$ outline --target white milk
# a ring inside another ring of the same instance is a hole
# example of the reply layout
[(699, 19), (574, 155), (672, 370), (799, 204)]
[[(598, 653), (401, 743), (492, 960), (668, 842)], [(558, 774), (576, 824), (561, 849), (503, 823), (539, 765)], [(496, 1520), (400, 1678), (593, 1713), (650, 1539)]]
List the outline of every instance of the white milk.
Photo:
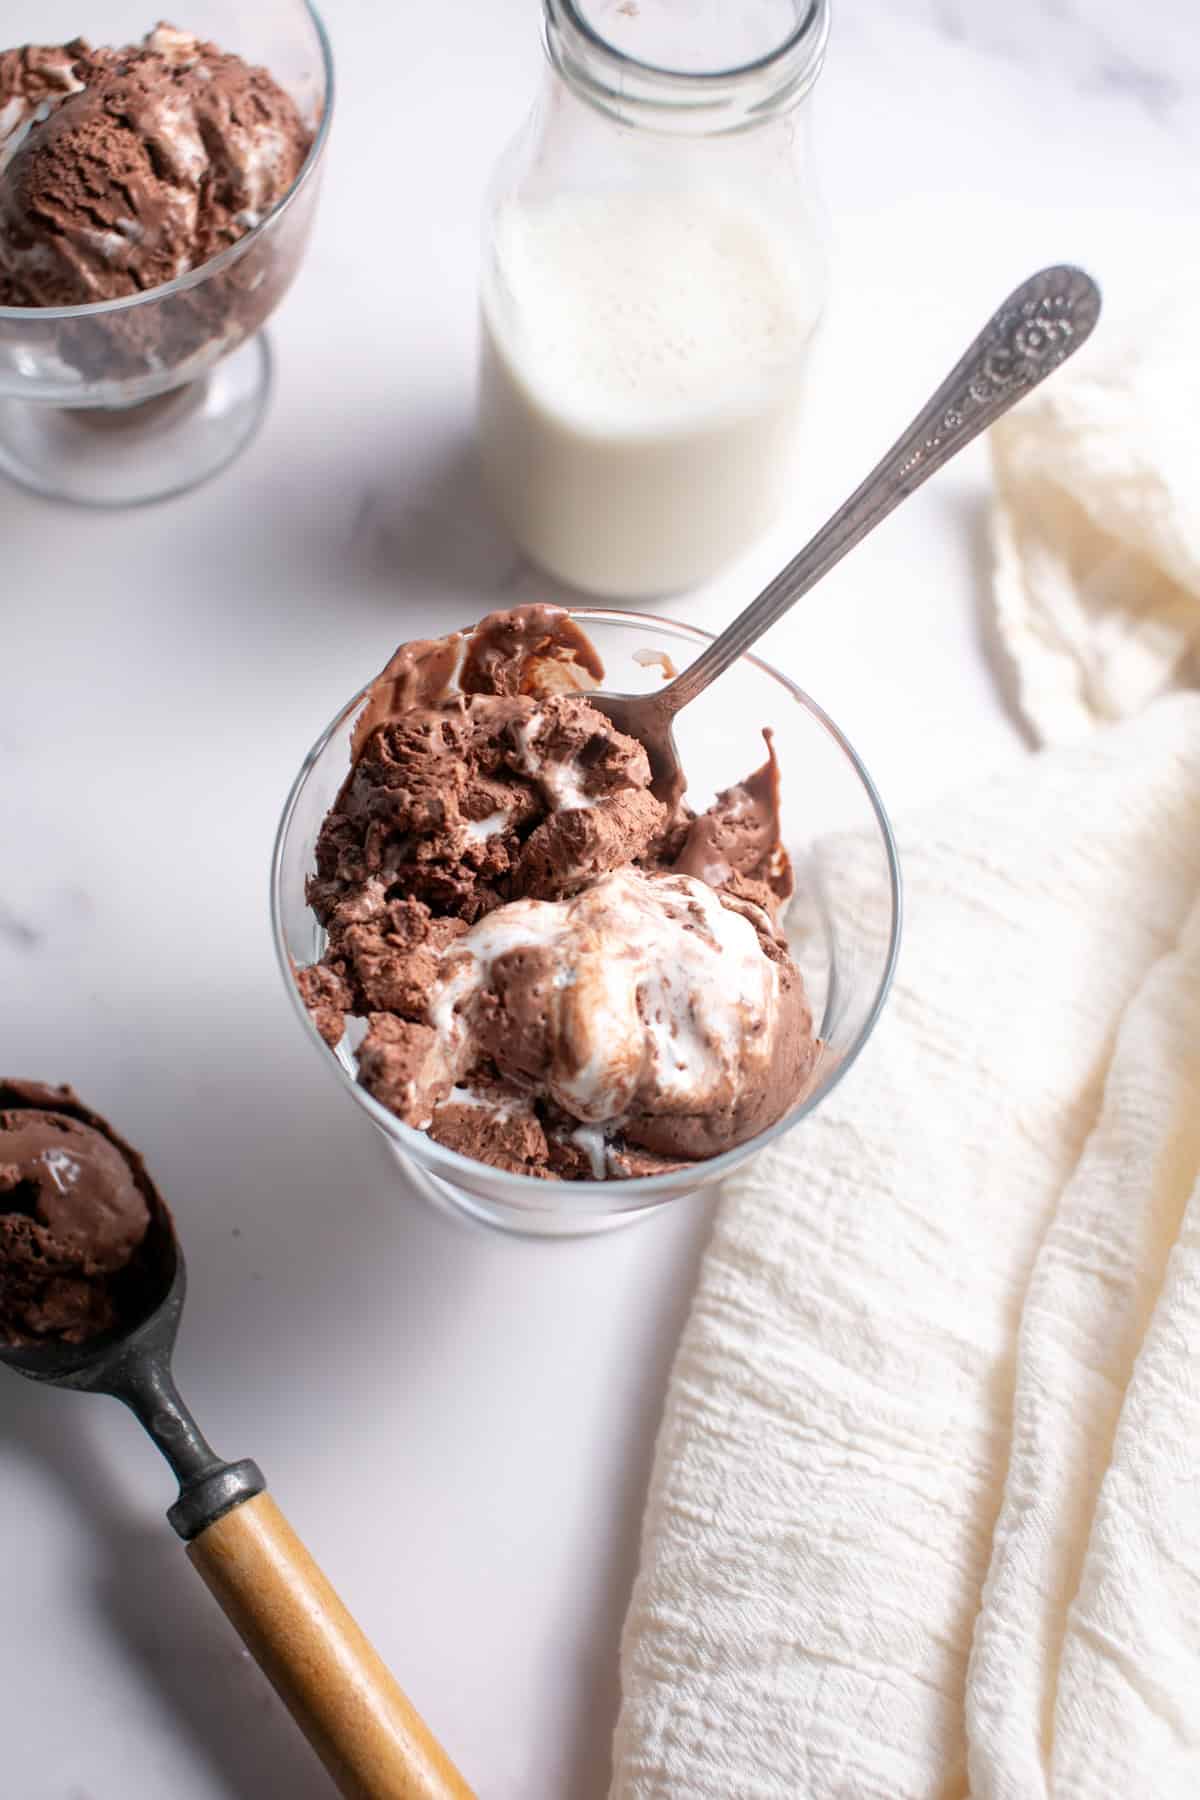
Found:
[(730, 559), (769, 523), (791, 479), (806, 347), (820, 308), (824, 270), (803, 260), (792, 230), (772, 230), (768, 220), (719, 192), (563, 194), (538, 206), (511, 204), (499, 212), (484, 286), (480, 426), (484, 475), (494, 501), (520, 545), (556, 577), (581, 588), (612, 597), (646, 597), (698, 583)]

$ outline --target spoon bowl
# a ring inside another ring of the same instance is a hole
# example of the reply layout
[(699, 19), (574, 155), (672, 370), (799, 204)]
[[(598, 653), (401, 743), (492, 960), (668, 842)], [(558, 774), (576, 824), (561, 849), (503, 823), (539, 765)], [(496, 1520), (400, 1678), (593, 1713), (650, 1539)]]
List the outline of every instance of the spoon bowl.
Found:
[(642, 743), (647, 753), (651, 774), (651, 792), (673, 812), (682, 797), (687, 785), (673, 727), (674, 715), (687, 700), (671, 705), (667, 699), (675, 685), (673, 680), (669, 687), (641, 695), (588, 691), (588, 703), (607, 717), (616, 730)]

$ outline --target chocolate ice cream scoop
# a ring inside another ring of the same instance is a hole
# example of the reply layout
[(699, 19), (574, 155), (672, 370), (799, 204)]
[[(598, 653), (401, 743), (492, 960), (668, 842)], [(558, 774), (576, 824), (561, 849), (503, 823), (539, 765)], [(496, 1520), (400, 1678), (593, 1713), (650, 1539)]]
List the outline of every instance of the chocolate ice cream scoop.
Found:
[(303, 165), (311, 137), (290, 97), (266, 72), (170, 26), (160, 26), (138, 47), (93, 50), (81, 39), (63, 48), (8, 52), (0, 61), (0, 121), (14, 121), (0, 183), (0, 298), (12, 306), (66, 306), (110, 300), (152, 289), (196, 268), (242, 237), (285, 196)]
[(445, 951), (425, 1003), (426, 1023), (373, 1018), (358, 1054), (363, 1081), (407, 1123), (427, 1128), (458, 1082), (484, 1063), (522, 1096), (547, 1099), (576, 1126), (619, 1126), (625, 1141), (669, 1158), (706, 1157), (739, 1143), (779, 1116), (800, 1090), (815, 1053), (811, 1017), (799, 975), (760, 907), (728, 897), (688, 876), (622, 870), (595, 882), (570, 901), (517, 901), (494, 910)]
[(211, 1449), (177, 1391), (170, 1362), (185, 1296), (185, 1265), (171, 1217), (136, 1152), (67, 1088), (0, 1080), (0, 1361), (35, 1382), (115, 1396), (130, 1408), (161, 1451), (179, 1482), (179, 1496), (167, 1515), (193, 1563), (325, 1764), (341, 1794), (354, 1797), (396, 1795), (411, 1800), (471, 1800), (471, 1791), (430, 1734), (267, 1492), (254, 1461), (225, 1462)]
[(117, 1137), (105, 1120), (82, 1105), (70, 1089), (9, 1081), (0, 1082), (0, 1343), (31, 1344), (47, 1338), (75, 1345), (111, 1328), (138, 1305), (140, 1286), (137, 1253), (145, 1238), (156, 1196), (138, 1155)]

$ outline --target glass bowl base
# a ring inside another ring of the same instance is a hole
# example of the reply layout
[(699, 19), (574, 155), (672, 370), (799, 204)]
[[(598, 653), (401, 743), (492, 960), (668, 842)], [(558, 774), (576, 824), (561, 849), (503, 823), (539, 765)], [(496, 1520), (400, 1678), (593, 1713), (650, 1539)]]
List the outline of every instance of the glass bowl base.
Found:
[(92, 507), (125, 507), (152, 502), (184, 493), (222, 470), (251, 442), (265, 414), (271, 386), (271, 355), (265, 334), (260, 332), (187, 385), (127, 408), (68, 408), (14, 398), (0, 399), (0, 474), (42, 495)]
[[(530, 1239), (576, 1238), (610, 1232), (648, 1218), (663, 1204), (674, 1204), (685, 1195), (675, 1195), (669, 1200), (616, 1212), (589, 1205), (588, 1194), (593, 1185), (601, 1192), (615, 1184), (572, 1183), (579, 1190), (578, 1203), (565, 1207), (561, 1204), (541, 1210), (531, 1207), (520, 1207), (468, 1191), (431, 1172), (388, 1140), (388, 1147), (417, 1192), (439, 1210), (464, 1223)], [(552, 1185), (561, 1195), (561, 1185)]]

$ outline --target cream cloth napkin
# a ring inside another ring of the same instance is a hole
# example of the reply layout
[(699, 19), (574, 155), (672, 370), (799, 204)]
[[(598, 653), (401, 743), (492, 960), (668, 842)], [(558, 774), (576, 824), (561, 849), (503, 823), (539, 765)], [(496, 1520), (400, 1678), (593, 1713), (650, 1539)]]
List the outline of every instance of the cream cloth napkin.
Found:
[[(614, 1747), (613, 1800), (1042, 1800), (1196, 1800), (1200, 1787), (1200, 696), (1161, 697), (1141, 716), (1049, 753), (902, 832), (908, 923), (891, 1006), (858, 1068), (814, 1117), (727, 1184), (669, 1387), (644, 1527), (642, 1560), (622, 1643), (623, 1700)], [(1160, 646), (1131, 684), (1094, 647), (1045, 632), (1045, 601), (1116, 540), (1117, 510), (1098, 503), (1091, 549), (1081, 523), (1064, 552), (1046, 505), (1037, 528), (1014, 509), (1015, 477), (1000, 483), (1000, 603), (1024, 593), (1026, 703), (1057, 730), (1177, 682), (1184, 631), (1145, 635), (1141, 587), (1131, 593), (1122, 642)], [(841, 871), (851, 906), (859, 877), (851, 842)], [(1190, 533), (1159, 518), (1158, 543), (1181, 546)], [(1148, 567), (1147, 527), (1128, 570)], [(1092, 460), (1104, 480), (1112, 459), (1102, 444)], [(1083, 451), (1074, 488), (1087, 491)]]
[(996, 613), (1000, 636), (1015, 668), (1019, 702), (1039, 741), (1059, 742), (1139, 709), (1166, 688), (1200, 683), (1200, 326), (1200, 287), (1119, 330), (1105, 322), (1079, 358), (999, 423), (990, 434), (997, 499), (992, 518)]

